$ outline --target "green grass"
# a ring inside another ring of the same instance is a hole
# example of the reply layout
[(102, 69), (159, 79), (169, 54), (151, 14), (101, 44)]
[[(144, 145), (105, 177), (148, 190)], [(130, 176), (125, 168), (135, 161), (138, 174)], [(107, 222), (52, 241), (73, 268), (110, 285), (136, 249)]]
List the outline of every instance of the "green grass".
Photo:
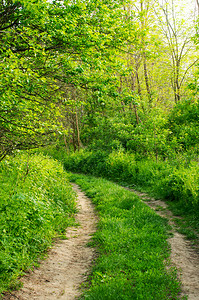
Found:
[(14, 157), (7, 157), (0, 165), (0, 184), (1, 188), (0, 199), (0, 294), (11, 289), (16, 289), (19, 285), (18, 279), (27, 269), (32, 267), (45, 252), (52, 243), (54, 238), (63, 236), (66, 227), (74, 222), (73, 216), (76, 210), (75, 195), (69, 182), (68, 175), (59, 162), (42, 155), (33, 155), (25, 153), (19, 154)]
[(71, 180), (75, 181), (86, 193), (92, 200), (98, 212), (99, 218), (98, 229), (94, 236), (92, 245), (97, 248), (98, 255), (81, 299), (111, 300), (124, 299), (140, 299), (155, 300), (179, 299), (180, 284), (177, 278), (175, 268), (168, 267), (170, 251), (167, 240), (170, 228), (166, 219), (162, 218), (147, 206), (133, 193), (119, 186), (104, 179), (82, 176), (84, 175), (71, 175)]
[(180, 233), (184, 235), (190, 242), (193, 247), (198, 251), (199, 251), (199, 234), (198, 229), (197, 227), (194, 231), (193, 224), (193, 222), (186, 218), (187, 219), (181, 218), (180, 219), (175, 217), (173, 219), (176, 225), (176, 230)]
[(196, 208), (195, 210), (192, 208), (181, 206), (179, 202), (168, 201), (167, 204), (168, 204), (168, 208), (172, 211), (173, 215), (178, 217), (174, 217), (174, 221), (176, 225), (176, 230), (185, 236), (186, 239), (190, 240), (192, 246), (198, 251), (199, 251), (199, 212)]

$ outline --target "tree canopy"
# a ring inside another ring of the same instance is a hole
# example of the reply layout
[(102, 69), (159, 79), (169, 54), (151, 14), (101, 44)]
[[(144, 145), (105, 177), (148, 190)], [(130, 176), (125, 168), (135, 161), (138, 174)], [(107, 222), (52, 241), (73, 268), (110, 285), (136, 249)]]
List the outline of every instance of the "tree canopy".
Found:
[[(0, 4), (0, 40), (1, 44), (0, 55), (0, 160), (15, 149), (28, 149), (52, 143), (60, 134), (64, 136), (65, 144), (70, 144), (71, 140), (75, 149), (79, 148), (82, 143), (92, 139), (92, 132), (96, 136), (96, 127), (99, 122), (103, 124), (109, 123), (118, 124), (119, 120), (125, 119), (130, 129), (129, 136), (125, 143), (140, 132), (140, 128), (149, 126), (153, 117), (152, 128), (158, 127), (154, 116), (165, 110), (169, 111), (174, 104), (191, 98), (197, 100), (197, 36), (194, 23), (185, 19), (182, 13), (177, 18), (177, 1), (131, 0), (52, 1), (2, 0)], [(125, 134), (123, 129), (123, 139)]]

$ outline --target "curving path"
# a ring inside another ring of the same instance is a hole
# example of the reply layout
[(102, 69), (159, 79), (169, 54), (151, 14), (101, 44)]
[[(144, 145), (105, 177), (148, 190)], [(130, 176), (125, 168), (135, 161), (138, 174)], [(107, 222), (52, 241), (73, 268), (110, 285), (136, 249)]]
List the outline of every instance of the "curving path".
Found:
[[(73, 300), (78, 298), (81, 294), (80, 286), (86, 280), (95, 256), (95, 249), (86, 246), (96, 229), (97, 218), (94, 212), (94, 208), (90, 201), (79, 188), (76, 184), (72, 185), (78, 196), (77, 200), (79, 209), (76, 220), (81, 225), (77, 227), (72, 227), (67, 229), (67, 240), (60, 240), (49, 252), (48, 258), (41, 263), (40, 267), (22, 278), (23, 287), (20, 291), (5, 295), (4, 300), (55, 300), (59, 299), (66, 300)], [(178, 270), (179, 278), (182, 283), (182, 295), (188, 296), (188, 300), (199, 300), (199, 255), (191, 247), (189, 242), (185, 240), (183, 236), (176, 231), (172, 213), (168, 210), (165, 202), (151, 198), (146, 194), (142, 193), (126, 188), (137, 194), (140, 198), (150, 200), (145, 203), (153, 209), (160, 215), (168, 219), (171, 226), (173, 235), (169, 240), (171, 247), (171, 260)], [(156, 211), (160, 207), (164, 209)]]

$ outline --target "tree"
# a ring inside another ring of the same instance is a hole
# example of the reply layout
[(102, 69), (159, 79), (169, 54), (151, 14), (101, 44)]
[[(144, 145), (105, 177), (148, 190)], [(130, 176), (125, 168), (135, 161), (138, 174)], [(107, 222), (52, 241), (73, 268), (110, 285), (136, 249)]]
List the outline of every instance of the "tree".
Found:
[(179, 8), (174, 0), (165, 0), (162, 2), (156, 1), (157, 6), (156, 13), (157, 17), (162, 33), (165, 38), (165, 50), (167, 47), (170, 58), (171, 73), (170, 78), (172, 87), (174, 94), (174, 99), (177, 104), (181, 99), (181, 92), (185, 81), (191, 69), (198, 61), (197, 55), (194, 55), (195, 48), (193, 42), (193, 32), (194, 24), (189, 21), (183, 17), (183, 9), (181, 6), (181, 13), (178, 12)]
[(39, 22), (45, 21), (40, 12), (40, 21), (37, 18), (38, 10), (45, 8), (45, 4), (40, 1), (36, 10), (31, 2), (27, 5), (21, 2), (8, 0), (10, 1), (2, 1), (0, 6), (1, 24), (0, 39), (2, 47), (0, 54), (1, 59), (0, 70), (1, 87), (0, 92), (1, 97), (0, 112), (0, 159), (3, 159), (5, 155), (15, 149), (24, 149), (41, 145), (49, 141), (49, 135), (56, 130), (52, 129), (55, 124), (51, 111), (55, 107), (53, 101), (49, 101), (50, 95), (57, 89), (55, 85), (49, 82), (41, 73), (38, 66), (42, 64), (44, 60), (44, 55), (38, 55), (42, 47), (40, 40), (39, 42), (38, 31), (34, 27)]
[[(2, 47), (0, 54), (1, 87), (0, 124), (0, 159), (14, 149), (24, 149), (39, 146), (51, 142), (56, 134), (62, 131), (60, 103), (65, 99), (63, 93), (69, 89), (91, 90), (93, 93), (100, 94), (109, 81), (108, 77), (113, 76), (117, 67), (114, 62), (115, 52), (119, 51), (128, 36), (128, 23), (121, 26), (125, 13), (121, 8), (123, 1), (116, 3), (112, 1), (74, 1), (59, 1), (47, 2), (43, 0), (35, 1), (22, 0), (18, 1), (7, 0), (2, 2), (0, 7), (1, 21), (0, 39)], [(109, 74), (105, 73), (109, 67)], [(107, 93), (109, 88), (105, 87)], [(70, 107), (71, 112), (75, 110)], [(76, 117), (76, 125), (78, 124)]]

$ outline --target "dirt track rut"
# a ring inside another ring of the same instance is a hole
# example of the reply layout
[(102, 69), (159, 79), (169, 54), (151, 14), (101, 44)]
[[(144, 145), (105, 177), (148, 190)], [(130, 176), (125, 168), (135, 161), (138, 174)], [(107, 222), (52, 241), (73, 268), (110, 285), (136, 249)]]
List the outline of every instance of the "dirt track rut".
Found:
[(80, 287), (82, 283), (86, 280), (93, 260), (95, 256), (95, 249), (87, 246), (87, 244), (95, 231), (97, 218), (96, 217), (93, 206), (90, 201), (78, 187), (76, 184), (72, 184), (74, 189), (78, 195), (78, 206), (79, 212), (76, 219), (80, 226), (68, 228), (66, 235), (68, 239), (59, 241), (49, 252), (48, 258), (42, 262), (40, 267), (22, 278), (23, 288), (19, 291), (6, 296), (4, 299), (15, 300), (17, 299), (22, 300), (55, 300), (59, 299), (64, 300), (72, 300), (77, 298), (81, 294)]
[[(169, 224), (171, 225), (172, 229), (173, 237), (169, 238), (169, 242), (171, 246), (171, 261), (173, 265), (177, 267), (179, 280), (182, 282), (182, 296), (188, 296), (188, 300), (199, 300), (199, 255), (191, 246), (190, 242), (186, 240), (184, 236), (176, 231), (175, 224), (173, 220), (173, 216), (172, 212), (168, 210), (166, 203), (160, 200), (156, 200), (150, 197), (146, 193), (141, 193), (131, 189), (127, 189), (132, 191), (139, 196), (142, 200), (149, 200), (145, 202), (148, 206), (155, 210), (157, 214), (169, 220)], [(156, 210), (161, 206), (162, 210)]]

